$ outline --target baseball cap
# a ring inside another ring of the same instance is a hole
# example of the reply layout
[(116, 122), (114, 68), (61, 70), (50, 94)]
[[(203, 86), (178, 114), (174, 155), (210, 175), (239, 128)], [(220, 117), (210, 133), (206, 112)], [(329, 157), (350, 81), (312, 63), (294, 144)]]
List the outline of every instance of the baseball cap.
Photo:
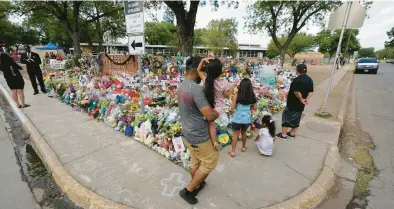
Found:
[(307, 71), (307, 66), (304, 64), (300, 64), (296, 66), (296, 68), (297, 72), (302, 73), (306, 73)]
[(188, 69), (193, 68), (197, 68), (199, 64), (201, 61), (201, 57), (191, 57), (187, 59), (186, 64), (186, 68)]

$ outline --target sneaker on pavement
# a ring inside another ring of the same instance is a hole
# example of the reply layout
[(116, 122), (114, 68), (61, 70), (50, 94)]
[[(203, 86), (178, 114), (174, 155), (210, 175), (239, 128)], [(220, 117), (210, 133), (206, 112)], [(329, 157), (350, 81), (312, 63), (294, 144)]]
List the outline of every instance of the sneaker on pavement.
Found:
[(283, 136), (283, 134), (282, 133), (278, 133), (276, 136), (284, 140), (288, 139), (287, 138), (287, 136)]
[(180, 197), (190, 204), (193, 205), (197, 204), (198, 203), (198, 199), (193, 195), (193, 192), (190, 192), (185, 188), (179, 191), (179, 193)]
[(288, 131), (287, 136), (288, 136), (292, 138), (295, 138), (295, 135), (293, 135), (289, 132)]
[(190, 192), (195, 196), (197, 196), (199, 192), (205, 188), (206, 184), (206, 183), (204, 180), (201, 184), (200, 182), (200, 186), (196, 189), (195, 188), (193, 192)]

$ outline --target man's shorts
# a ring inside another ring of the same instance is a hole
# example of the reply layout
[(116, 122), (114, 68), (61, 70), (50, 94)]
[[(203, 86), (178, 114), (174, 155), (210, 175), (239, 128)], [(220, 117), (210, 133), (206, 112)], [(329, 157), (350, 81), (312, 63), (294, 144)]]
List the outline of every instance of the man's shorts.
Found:
[(291, 110), (286, 107), (283, 112), (282, 115), (282, 127), (298, 128), (299, 126), (302, 115), (302, 112), (298, 112), (294, 111)]
[(197, 168), (202, 172), (206, 174), (208, 174), (213, 170), (214, 170), (216, 166), (218, 161), (219, 153), (215, 148), (211, 140), (209, 140), (206, 142), (200, 144), (192, 145), (188, 143), (186, 139), (183, 139), (184, 142), (188, 149), (189, 149), (190, 153), (191, 160), (190, 161), (190, 167), (193, 168)]
[(241, 124), (232, 122), (232, 129), (235, 131), (239, 131), (239, 130), (243, 131), (247, 131), (247, 128), (248, 130), (250, 124)]

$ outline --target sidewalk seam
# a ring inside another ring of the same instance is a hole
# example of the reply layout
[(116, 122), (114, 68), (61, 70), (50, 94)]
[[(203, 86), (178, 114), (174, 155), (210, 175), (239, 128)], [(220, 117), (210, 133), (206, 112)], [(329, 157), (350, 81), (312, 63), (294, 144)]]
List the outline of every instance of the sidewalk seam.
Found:
[(51, 172), (52, 176), (56, 183), (61, 189), (75, 204), (84, 208), (95, 209), (131, 209), (131, 208), (111, 200), (105, 198), (99, 195), (93, 191), (87, 188), (72, 177), (61, 163), (57, 156), (52, 149), (27, 116), (23, 112), (23, 111), (16, 107), (8, 91), (4, 88), (3, 84), (0, 84), (0, 88), (2, 92), (8, 101), (11, 107), (11, 109), (19, 119), (23, 125), (23, 127), (30, 135), (31, 141), (36, 149), (37, 153), (40, 157), (50, 172)]

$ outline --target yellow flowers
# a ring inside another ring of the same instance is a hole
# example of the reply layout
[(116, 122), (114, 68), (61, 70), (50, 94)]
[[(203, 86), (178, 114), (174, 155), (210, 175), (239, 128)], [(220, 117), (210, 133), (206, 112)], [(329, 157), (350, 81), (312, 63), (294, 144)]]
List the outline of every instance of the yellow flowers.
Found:
[(225, 145), (229, 143), (230, 139), (229, 135), (226, 133), (225, 134), (221, 134), (217, 136), (217, 140), (220, 144)]

